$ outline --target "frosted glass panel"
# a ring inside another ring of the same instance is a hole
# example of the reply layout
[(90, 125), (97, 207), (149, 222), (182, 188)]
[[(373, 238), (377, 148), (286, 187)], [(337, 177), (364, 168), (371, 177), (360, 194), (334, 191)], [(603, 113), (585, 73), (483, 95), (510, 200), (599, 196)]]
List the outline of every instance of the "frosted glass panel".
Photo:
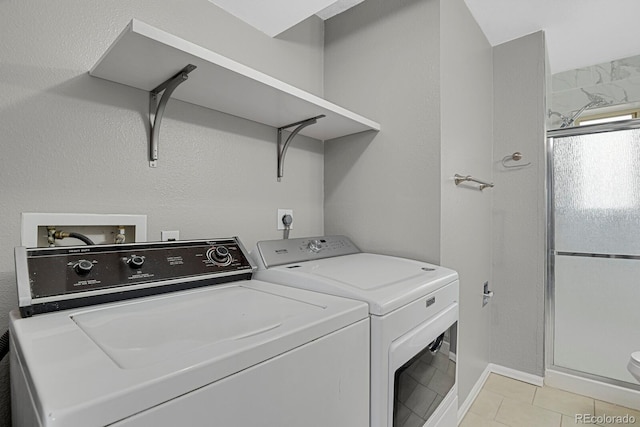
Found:
[(554, 161), (554, 181), (555, 247), (556, 251), (640, 255), (640, 129), (629, 130), (554, 139), (553, 151)]
[(626, 369), (631, 353), (640, 350), (640, 260), (611, 259), (563, 256), (555, 256), (555, 320), (554, 365), (637, 384), (635, 380)]

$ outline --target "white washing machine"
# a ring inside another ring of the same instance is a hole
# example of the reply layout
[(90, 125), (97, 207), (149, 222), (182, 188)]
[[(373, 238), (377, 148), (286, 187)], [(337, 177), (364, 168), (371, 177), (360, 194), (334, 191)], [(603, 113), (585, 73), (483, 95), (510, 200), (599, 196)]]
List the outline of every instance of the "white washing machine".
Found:
[(254, 268), (237, 238), (212, 240), (36, 249), (16, 248), (16, 264), (20, 309), (11, 312), (11, 375), (13, 426), (214, 426), (219, 427), (290, 426), (369, 426), (369, 323), (367, 306), (362, 302), (251, 280)]
[(457, 425), (457, 334), (459, 282), (457, 272), (446, 268), (403, 258), (363, 253), (344, 235), (259, 242), (251, 254), (258, 265), (257, 279), (368, 302), (371, 321), (371, 385), (370, 398), (372, 427), (393, 427), (432, 426), (452, 427)]

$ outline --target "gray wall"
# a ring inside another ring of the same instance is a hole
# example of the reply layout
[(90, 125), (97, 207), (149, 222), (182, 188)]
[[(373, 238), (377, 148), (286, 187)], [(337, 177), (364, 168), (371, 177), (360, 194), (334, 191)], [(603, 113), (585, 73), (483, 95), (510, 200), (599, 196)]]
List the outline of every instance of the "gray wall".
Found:
[[(0, 218), (0, 330), (7, 326), (7, 312), (17, 305), (14, 279), (13, 248), (20, 244), (20, 212), (55, 212), (148, 214), (148, 239), (158, 240), (162, 229), (179, 229), (182, 239), (237, 235), (250, 247), (259, 239), (280, 237), (275, 228), (276, 208), (294, 208), (296, 219), (292, 236), (323, 234), (323, 143), (298, 137), (287, 154), (287, 174), (282, 183), (276, 183), (275, 129), (174, 100), (169, 102), (161, 131), (159, 168), (148, 168), (146, 117), (148, 105), (148, 93), (91, 77), (86, 73), (125, 26), (134, 17), (321, 96), (323, 91), (323, 23), (313, 17), (274, 40), (215, 7), (212, 3), (200, 0), (170, 0), (161, 2), (136, 0), (46, 2), (26, 0), (0, 2), (0, 121), (2, 152), (0, 159)], [(8, 382), (6, 359), (0, 367), (0, 425), (7, 423)]]
[(325, 230), (328, 234), (341, 233), (351, 236), (362, 250), (438, 262), (440, 257), (440, 127), (439, 0), (368, 0), (325, 23), (325, 98), (381, 123), (382, 130), (377, 134), (365, 133), (325, 142)]
[(396, 2), (370, 0), (326, 22), (325, 29), (325, 93), (327, 98), (379, 121), (382, 129), (378, 135), (366, 133), (325, 142), (325, 232), (349, 234), (362, 249), (441, 263), (459, 271), (461, 279), (460, 362), (460, 402), (464, 401), (491, 359), (491, 306), (481, 307), (483, 282), (491, 281), (492, 235), (492, 192), (455, 187), (452, 176), (456, 173), (472, 174), (488, 180), (492, 178), (493, 94), (493, 68), (492, 49), (462, 0), (420, 0)]
[[(544, 290), (545, 268), (545, 201), (544, 197), (545, 163), (545, 96), (546, 92), (545, 39), (541, 31), (494, 48), (494, 191), (493, 288), (495, 292), (493, 312), (492, 362), (535, 375), (543, 375)], [(525, 156), (521, 163), (532, 162), (530, 166), (520, 169), (504, 169), (500, 159), (519, 150)]]
[(455, 174), (470, 175), (488, 181), (492, 180), (493, 110), (493, 65), (492, 48), (462, 0), (446, 0), (441, 2), (441, 119), (442, 149), (441, 263), (458, 271), (460, 278), (459, 367), (459, 401), (461, 405), (491, 360), (491, 314), (492, 304), (482, 307), (483, 282), (491, 282), (492, 202), (494, 193), (492, 189), (478, 190), (476, 185), (456, 187), (453, 180)]

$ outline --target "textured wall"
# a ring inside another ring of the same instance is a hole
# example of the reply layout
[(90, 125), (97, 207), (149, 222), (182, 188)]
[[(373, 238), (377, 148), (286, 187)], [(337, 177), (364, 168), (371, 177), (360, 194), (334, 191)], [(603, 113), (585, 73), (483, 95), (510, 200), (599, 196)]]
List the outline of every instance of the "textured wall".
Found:
[[(273, 40), (203, 0), (114, 0), (106, 2), (66, 1), (0, 1), (0, 121), (2, 152), (0, 159), (0, 274), (0, 329), (6, 328), (8, 311), (17, 305), (14, 279), (13, 248), (20, 244), (20, 212), (68, 212), (148, 214), (148, 238), (158, 240), (162, 229), (180, 229), (182, 239), (237, 235), (250, 247), (257, 240), (281, 236), (275, 229), (276, 208), (294, 208), (296, 221), (292, 235), (315, 235), (323, 233), (323, 143), (298, 137), (288, 152), (284, 182), (276, 183), (275, 129), (174, 100), (168, 104), (161, 131), (159, 168), (150, 169), (147, 158), (148, 148), (145, 118), (148, 106), (148, 93), (88, 76), (87, 72), (133, 16), (313, 93), (323, 95), (323, 23), (314, 17)], [(6, 359), (0, 367), (0, 425), (8, 423), (8, 382)]]
[(351, 236), (360, 248), (367, 251), (396, 255), (435, 262), (439, 262), (440, 220), (440, 189), (439, 0), (401, 0), (395, 1), (369, 0), (325, 22), (325, 95), (329, 99), (381, 123), (382, 130), (377, 134), (369, 132), (325, 142), (325, 229), (327, 233), (343, 233)]
[[(543, 375), (544, 290), (545, 268), (545, 206), (544, 191), (545, 169), (545, 42), (543, 33), (540, 32), (494, 47), (494, 153), (493, 268), (494, 279), (492, 357), (494, 363), (536, 375)], [(517, 169), (505, 169), (501, 163), (502, 158), (517, 151), (525, 155), (521, 163), (532, 162), (530, 166)]]
[(441, 263), (458, 271), (460, 277), (459, 368), (459, 401), (461, 405), (491, 360), (491, 312), (493, 304), (482, 307), (483, 283), (488, 280), (493, 287), (491, 275), (492, 209), (493, 189), (478, 191), (477, 186), (454, 186), (453, 177), (456, 173), (490, 181), (492, 177), (493, 115), (493, 65), (492, 48), (462, 0), (443, 0), (441, 4), (441, 80), (442, 194)]

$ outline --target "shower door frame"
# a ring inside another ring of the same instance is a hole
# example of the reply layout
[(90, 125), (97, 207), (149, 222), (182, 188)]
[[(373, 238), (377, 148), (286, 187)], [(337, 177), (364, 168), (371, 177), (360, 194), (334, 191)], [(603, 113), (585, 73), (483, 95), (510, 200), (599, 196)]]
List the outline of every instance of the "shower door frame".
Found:
[(545, 361), (544, 365), (546, 370), (550, 369), (555, 371), (628, 389), (640, 391), (640, 386), (623, 381), (562, 367), (554, 364), (555, 318), (555, 227), (554, 220), (555, 216), (554, 203), (554, 176), (553, 172), (554, 160), (553, 151), (554, 139), (572, 136), (577, 136), (628, 130), (640, 129), (640, 118), (622, 121), (557, 129), (547, 131), (546, 148), (546, 192), (547, 234), (546, 251), (547, 279), (545, 301)]

